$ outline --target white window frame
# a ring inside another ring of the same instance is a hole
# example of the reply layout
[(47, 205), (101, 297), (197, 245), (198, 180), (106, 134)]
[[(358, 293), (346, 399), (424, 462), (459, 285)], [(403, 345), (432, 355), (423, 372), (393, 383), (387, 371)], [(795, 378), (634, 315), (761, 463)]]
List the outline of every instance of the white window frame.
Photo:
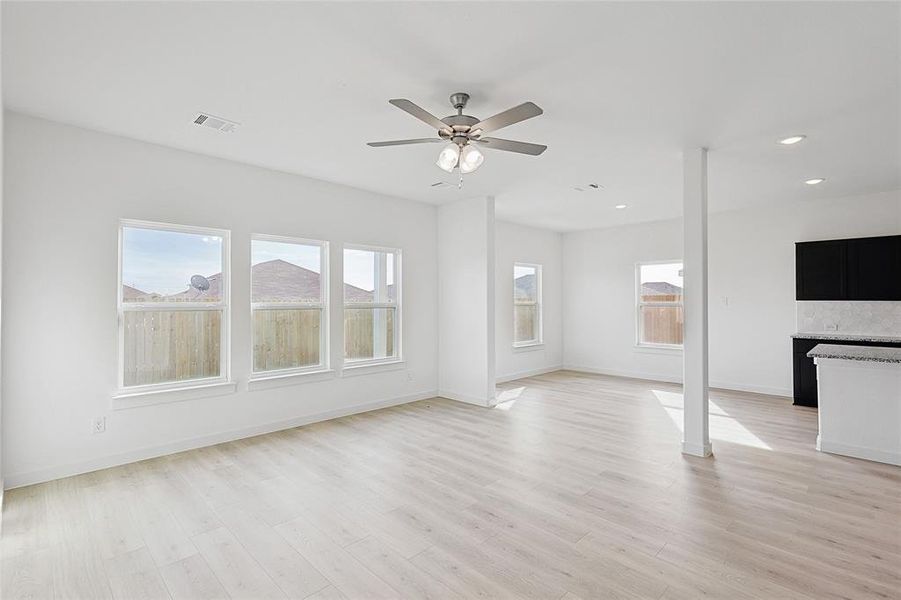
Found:
[[(514, 348), (528, 348), (543, 345), (543, 268), (541, 264), (519, 262), (515, 262), (513, 266), (513, 272), (514, 276), (513, 281), (512, 299), (514, 308), (513, 313), (513, 336), (515, 339), (515, 328), (516, 324), (515, 307), (517, 305), (515, 283), (515, 273), (516, 267), (534, 268), (536, 275), (536, 292), (537, 298), (535, 304), (537, 308), (537, 338), (532, 340), (516, 342), (514, 338), (513, 345)], [(520, 305), (530, 305), (533, 303), (527, 302), (519, 302)]]
[[(251, 234), (251, 272), (250, 276), (251, 332), (250, 362), (251, 366), (250, 381), (254, 381), (285, 377), (295, 375), (326, 372), (329, 368), (329, 267), (329, 245), (327, 241), (262, 234)], [(320, 302), (253, 302), (252, 259), (252, 241), (267, 241), (299, 245), (316, 246), (320, 247)], [(320, 364), (286, 369), (278, 369), (263, 371), (253, 371), (255, 341), (253, 327), (253, 313), (257, 310), (290, 309), (320, 309)]]
[[(381, 365), (399, 363), (403, 362), (402, 345), (402, 293), (403, 289), (402, 280), (402, 250), (398, 248), (356, 244), (343, 244), (341, 251), (342, 267), (344, 263), (344, 250), (351, 250), (388, 253), (394, 254), (394, 282), (396, 299), (394, 303), (374, 303), (347, 302), (344, 296), (344, 288), (345, 282), (342, 274), (341, 288), (342, 292), (342, 316), (341, 320), (342, 332), (342, 345), (341, 354), (344, 368), (350, 369)], [(394, 335), (393, 346), (395, 350), (393, 357), (366, 359), (347, 359), (346, 355), (343, 311), (349, 309), (364, 309), (390, 308), (395, 309), (394, 320)]]
[(641, 284), (641, 267), (644, 266), (670, 264), (680, 264), (684, 270), (684, 264), (682, 259), (673, 259), (669, 260), (649, 261), (639, 262), (635, 264), (635, 303), (636, 307), (635, 318), (635, 347), (640, 348), (675, 351), (681, 352), (683, 348), (683, 344), (669, 344), (646, 342), (642, 342), (642, 318), (641, 320), (642, 307), (683, 307), (684, 312), (684, 295), (683, 301), (675, 302), (646, 302), (642, 301)]
[[(230, 231), (227, 230), (121, 218), (118, 231), (118, 275), (117, 304), (118, 326), (118, 370), (117, 379), (118, 389), (115, 397), (128, 397), (170, 391), (188, 390), (198, 388), (209, 388), (217, 384), (231, 384), (230, 345)], [(220, 237), (222, 241), (221, 250), (222, 277), (220, 285), (221, 297), (218, 302), (155, 302), (139, 303), (123, 301), (123, 287), (124, 231), (125, 227)], [(222, 312), (220, 328), (220, 376), (214, 377), (193, 379), (162, 383), (128, 386), (124, 385), (125, 312), (179, 311), (177, 310), (202, 311), (218, 311)]]

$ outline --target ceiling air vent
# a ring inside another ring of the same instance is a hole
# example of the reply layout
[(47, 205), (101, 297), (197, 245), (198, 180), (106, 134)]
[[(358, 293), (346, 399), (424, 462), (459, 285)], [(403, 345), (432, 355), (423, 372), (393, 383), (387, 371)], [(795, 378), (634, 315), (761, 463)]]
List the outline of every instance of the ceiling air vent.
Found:
[(207, 127), (223, 132), (229, 133), (234, 131), (239, 125), (239, 123), (222, 118), (203, 113), (199, 113), (194, 120), (195, 124), (200, 126)]

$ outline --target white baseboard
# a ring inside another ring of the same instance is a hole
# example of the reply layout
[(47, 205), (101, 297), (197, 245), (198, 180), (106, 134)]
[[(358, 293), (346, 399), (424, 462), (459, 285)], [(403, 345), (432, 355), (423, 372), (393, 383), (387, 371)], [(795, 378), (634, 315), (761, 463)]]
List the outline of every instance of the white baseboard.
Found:
[(825, 441), (821, 440), (818, 434), (816, 444), (817, 450), (824, 452), (841, 455), (883, 463), (901, 466), (901, 453), (889, 452), (872, 448)]
[(563, 365), (554, 365), (556, 366), (547, 367), (517, 372), (506, 375), (501, 375), (496, 377), (496, 383), (503, 383), (528, 377), (542, 375), (563, 369)]
[[(564, 365), (562, 369), (580, 372), (654, 381), (659, 381), (682, 384), (682, 374), (675, 376), (656, 373), (615, 370), (573, 365)], [(793, 394), (791, 389), (737, 383), (718, 380), (710, 380), (709, 384), (710, 388), (763, 394), (791, 398)]]
[(439, 390), (437, 396), (448, 399), (484, 407), (489, 407), (493, 406), (493, 399), (478, 398), (478, 397), (468, 395), (446, 390)]
[(436, 390), (392, 398), (367, 402), (313, 414), (202, 436), (134, 450), (114, 455), (27, 472), (7, 475), (4, 482), (10, 489), (53, 480), (189, 450), (256, 436), (346, 416), (432, 398), (439, 395)]
[(653, 373), (629, 371), (623, 371), (576, 365), (564, 365), (562, 369), (573, 371), (594, 374), (604, 375), (651, 381), (674, 383), (682, 383), (681, 375), (676, 377)]
[(731, 382), (727, 382), (716, 380), (710, 380), (710, 387), (712, 388), (733, 391), (747, 392), (789, 398), (793, 398), (793, 390), (789, 388), (782, 388), (765, 386), (751, 385)]

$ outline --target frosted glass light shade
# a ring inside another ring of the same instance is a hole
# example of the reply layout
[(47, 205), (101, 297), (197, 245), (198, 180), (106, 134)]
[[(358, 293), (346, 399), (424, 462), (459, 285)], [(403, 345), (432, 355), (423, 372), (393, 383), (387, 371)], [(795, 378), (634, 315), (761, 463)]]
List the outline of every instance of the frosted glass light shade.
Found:
[(438, 157), (436, 163), (440, 168), (450, 173), (457, 165), (460, 155), (460, 149), (455, 143), (451, 143), (443, 148)]
[(460, 155), (460, 166), (461, 172), (465, 174), (473, 172), (480, 167), (484, 160), (484, 156), (477, 147), (470, 144), (464, 146)]

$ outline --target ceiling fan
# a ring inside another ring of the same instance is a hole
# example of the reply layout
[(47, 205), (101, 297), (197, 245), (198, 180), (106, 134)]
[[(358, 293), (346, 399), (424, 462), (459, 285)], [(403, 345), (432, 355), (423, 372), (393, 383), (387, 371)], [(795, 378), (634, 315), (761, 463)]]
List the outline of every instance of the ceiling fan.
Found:
[(470, 97), (468, 93), (458, 92), (450, 96), (450, 101), (458, 114), (439, 119), (408, 99), (392, 99), (388, 102), (438, 130), (436, 137), (375, 142), (369, 142), (368, 146), (377, 147), (429, 143), (448, 143), (439, 154), (436, 165), (449, 173), (459, 166), (461, 174), (468, 174), (479, 168), (484, 161), (484, 157), (478, 147), (493, 149), (537, 156), (544, 152), (548, 146), (543, 145), (483, 136), (483, 134), (541, 115), (543, 110), (532, 102), (527, 102), (483, 120), (462, 113)]

